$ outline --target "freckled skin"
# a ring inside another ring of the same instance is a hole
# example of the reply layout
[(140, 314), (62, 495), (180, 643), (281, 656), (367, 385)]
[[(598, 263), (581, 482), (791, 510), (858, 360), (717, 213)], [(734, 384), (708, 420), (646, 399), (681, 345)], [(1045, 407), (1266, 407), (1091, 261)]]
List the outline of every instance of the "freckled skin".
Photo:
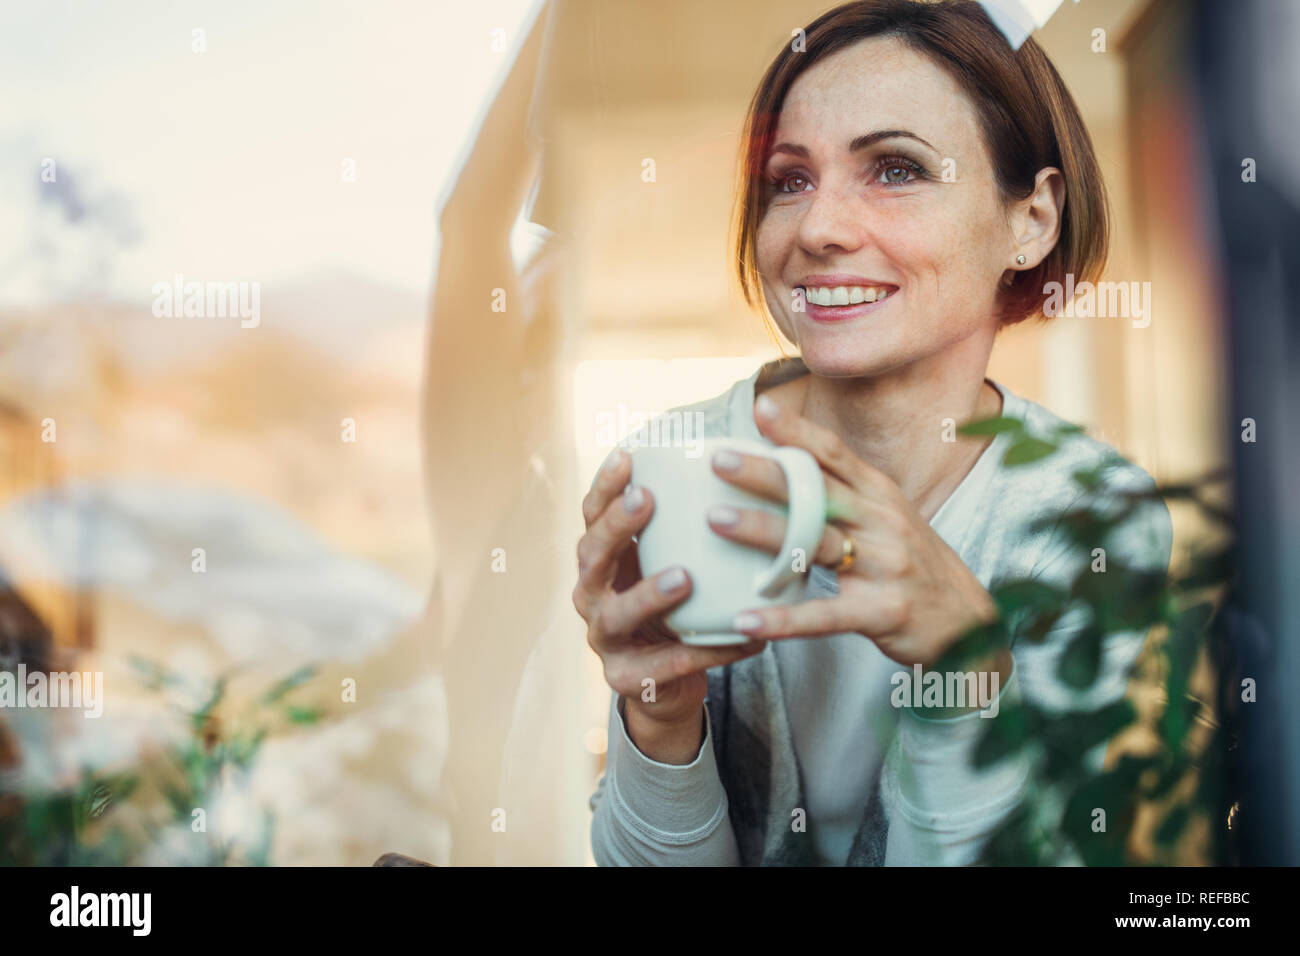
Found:
[[(757, 230), (756, 252), (768, 305), (779, 327), (797, 346), (814, 376), (888, 379), (940, 381), (952, 371), (985, 367), (998, 324), (994, 314), (996, 286), (1014, 255), (1013, 221), (999, 194), (973, 106), (944, 68), (895, 39), (867, 38), (817, 63), (795, 81), (786, 97), (773, 142), (799, 143), (811, 151), (808, 159), (776, 153), (764, 171), (785, 176), (785, 192), (774, 192)], [(844, 323), (820, 324), (793, 308), (792, 292), (805, 274), (848, 273), (896, 284), (895, 299), (873, 313)], [(853, 155), (847, 146), (856, 136), (884, 129), (907, 129), (934, 146), (934, 151), (910, 139), (889, 139)], [(927, 176), (889, 171), (894, 154), (920, 162)], [(953, 159), (955, 182), (942, 182), (944, 158)]]

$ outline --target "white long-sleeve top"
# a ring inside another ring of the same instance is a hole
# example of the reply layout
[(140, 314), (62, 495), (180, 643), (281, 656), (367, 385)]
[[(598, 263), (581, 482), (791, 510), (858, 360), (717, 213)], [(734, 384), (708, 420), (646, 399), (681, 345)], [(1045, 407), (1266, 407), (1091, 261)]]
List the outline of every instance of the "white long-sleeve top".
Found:
[[(1032, 786), (1027, 752), (976, 771), (970, 756), (988, 718), (976, 711), (954, 719), (931, 719), (891, 703), (892, 677), (903, 669), (862, 634), (775, 640), (758, 656), (774, 654), (814, 855), (824, 865), (844, 865), (875, 786), (888, 819), (885, 865), (961, 865), (976, 862), (987, 838)], [(715, 753), (713, 726), (706, 707), (706, 734), (695, 760), (685, 765), (662, 764), (643, 755), (627, 735), (620, 696), (611, 694), (606, 771), (591, 799), (593, 853), (598, 865), (735, 865), (742, 862)], [(1056, 531), (1030, 529), (1033, 518), (1066, 511), (1081, 493), (1071, 474), (1117, 453), (1085, 435), (1072, 436), (1060, 451), (1035, 464), (1007, 468), (1001, 462), (1011, 438), (999, 434), (930, 522), (987, 589), (997, 578), (1030, 576), (1068, 588), (1084, 557)], [(998, 696), (999, 708), (1021, 698), (1054, 711), (1097, 706), (1121, 698), (1146, 635), (1135, 632), (1110, 636), (1104, 644), (1101, 675), (1085, 697), (1062, 684), (1057, 675), (1058, 658), (1081, 621), (1073, 612), (1060, 621), (1045, 641), (1013, 643), (1013, 672)], [(714, 424), (710, 431), (763, 440), (751, 416), (756, 392), (808, 370), (798, 361), (766, 365), (719, 397), (674, 411), (703, 412)], [(1121, 538), (1125, 564), (1166, 570), (1170, 556), (1171, 530), (1167, 508), (1158, 502), (1139, 512)], [(1034, 434), (1045, 434), (1065, 423), (1049, 411), (990, 381), (1003, 396), (1003, 415), (1025, 420)], [(1149, 490), (1155, 483), (1143, 470), (1121, 459), (1107, 486)], [(835, 573), (818, 566), (810, 571), (810, 598), (838, 593)], [(1098, 767), (1105, 747), (1093, 751)]]

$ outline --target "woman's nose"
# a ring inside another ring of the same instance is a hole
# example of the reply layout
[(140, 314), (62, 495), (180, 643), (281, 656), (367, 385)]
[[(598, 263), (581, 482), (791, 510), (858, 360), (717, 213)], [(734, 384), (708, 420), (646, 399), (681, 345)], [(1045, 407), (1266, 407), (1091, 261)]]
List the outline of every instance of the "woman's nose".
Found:
[(824, 189), (816, 192), (809, 203), (799, 224), (798, 241), (808, 254), (819, 255), (836, 251), (854, 251), (863, 244), (869, 212), (860, 196), (848, 190), (836, 189)]

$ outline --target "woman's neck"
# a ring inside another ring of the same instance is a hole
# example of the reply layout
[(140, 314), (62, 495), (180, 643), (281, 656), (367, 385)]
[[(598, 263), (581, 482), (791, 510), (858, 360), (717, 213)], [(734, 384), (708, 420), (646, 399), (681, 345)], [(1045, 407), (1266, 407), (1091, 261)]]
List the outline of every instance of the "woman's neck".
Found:
[[(955, 436), (955, 426), (971, 420), (997, 416), (1001, 410), (1001, 395), (983, 379), (986, 363), (964, 362), (957, 368), (953, 362), (931, 363), (923, 369), (918, 362), (899, 372), (872, 378), (828, 378), (807, 374), (769, 390), (773, 397), (809, 420), (837, 433), (859, 457), (888, 475), (925, 519), (929, 520), (966, 475), (992, 439), (974, 441)], [(954, 427), (945, 427), (945, 419), (953, 419)], [(949, 434), (957, 440), (944, 441)]]

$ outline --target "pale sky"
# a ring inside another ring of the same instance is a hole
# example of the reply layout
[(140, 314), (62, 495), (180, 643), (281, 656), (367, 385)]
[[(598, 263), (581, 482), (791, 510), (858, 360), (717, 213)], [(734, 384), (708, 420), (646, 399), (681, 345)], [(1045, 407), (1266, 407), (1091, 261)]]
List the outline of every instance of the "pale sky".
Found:
[[(48, 289), (31, 269), (12, 267), (32, 253), (34, 234), (65, 234), (54, 206), (38, 206), (41, 162), (49, 156), (93, 197), (109, 190), (123, 197), (139, 225), (140, 241), (113, 260), (112, 295), (125, 301), (147, 301), (152, 284), (178, 273), (201, 280), (283, 281), (338, 267), (418, 293), (427, 291), (433, 263), (435, 207), (470, 132), (518, 45), (534, 0), (379, 0), (370, 3), (333, 0), (118, 0), (96, 3), (44, 0), (38, 4), (0, 3), (0, 205), (7, 211), (0, 235), (0, 305), (43, 299)], [(73, 243), (48, 281), (58, 282), (87, 258)], [(355, 159), (356, 182), (341, 181), (343, 159)], [(205, 30), (206, 53), (192, 52), (194, 29)], [(505, 52), (492, 50), (494, 29), (504, 30)]]

